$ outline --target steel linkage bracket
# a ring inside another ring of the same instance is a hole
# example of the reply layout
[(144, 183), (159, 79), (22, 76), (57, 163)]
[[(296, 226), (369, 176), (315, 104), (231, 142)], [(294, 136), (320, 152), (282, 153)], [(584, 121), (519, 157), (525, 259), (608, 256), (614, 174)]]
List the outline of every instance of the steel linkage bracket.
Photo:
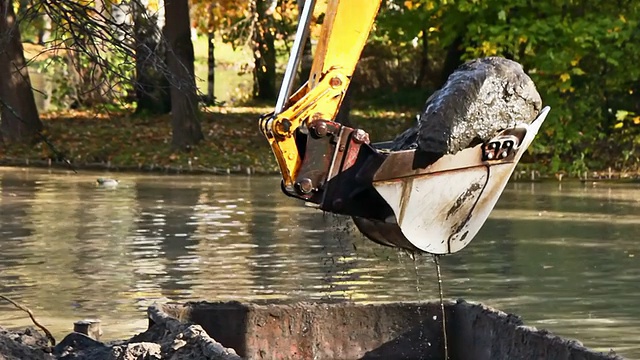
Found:
[(282, 187), (284, 194), (317, 204), (323, 211), (353, 216), (359, 216), (374, 219), (383, 219), (393, 214), (392, 210), (372, 186), (373, 175), (386, 157), (370, 146), (369, 136), (364, 130), (351, 128), (332, 121), (316, 119), (296, 130), (295, 137), (302, 160), (301, 165), (292, 188)]

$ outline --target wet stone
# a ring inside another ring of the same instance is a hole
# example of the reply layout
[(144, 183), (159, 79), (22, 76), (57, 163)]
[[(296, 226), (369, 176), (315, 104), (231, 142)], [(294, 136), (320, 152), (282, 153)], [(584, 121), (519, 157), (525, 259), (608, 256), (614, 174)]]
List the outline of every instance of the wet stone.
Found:
[(489, 140), (501, 130), (523, 123), (529, 124), (535, 119), (542, 107), (542, 100), (532, 80), (524, 71), (521, 65), (514, 61), (498, 57), (489, 57), (470, 61), (460, 66), (448, 79), (444, 86), (429, 97), (416, 124), (393, 140), (392, 150), (404, 150), (414, 148), (436, 159), (445, 154), (454, 154), (463, 149)]

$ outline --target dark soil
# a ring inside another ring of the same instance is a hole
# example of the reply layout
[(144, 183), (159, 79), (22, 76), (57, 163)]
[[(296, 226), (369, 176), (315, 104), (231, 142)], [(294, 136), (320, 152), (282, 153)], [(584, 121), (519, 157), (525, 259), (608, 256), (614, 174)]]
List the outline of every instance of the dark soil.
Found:
[(51, 353), (51, 349), (48, 345), (48, 341), (45, 335), (32, 328), (28, 328), (18, 331), (10, 331), (0, 327), (0, 360), (22, 360), (27, 359), (31, 360), (50, 359), (56, 359)]
[(207, 335), (201, 326), (181, 322), (158, 312), (154, 313), (151, 309), (149, 316), (153, 321), (153, 325), (145, 332), (137, 335), (128, 340), (106, 343), (95, 340), (83, 334), (74, 332), (68, 335), (58, 344), (54, 347), (50, 347), (45, 336), (39, 332), (31, 328), (21, 331), (11, 331), (0, 329), (0, 360), (148, 360), (166, 359), (197, 360), (240, 360), (233, 349), (227, 349)]

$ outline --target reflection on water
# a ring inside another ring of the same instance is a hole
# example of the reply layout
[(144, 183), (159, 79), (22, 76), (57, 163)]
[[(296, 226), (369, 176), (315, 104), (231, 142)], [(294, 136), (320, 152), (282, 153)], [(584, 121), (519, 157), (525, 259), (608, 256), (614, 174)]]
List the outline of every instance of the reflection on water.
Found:
[[(0, 168), (0, 293), (26, 304), (59, 337), (71, 330), (73, 320), (89, 317), (101, 317), (107, 339), (127, 337), (146, 328), (145, 309), (150, 303), (174, 300), (250, 300), (267, 299), (282, 301), (330, 299), (349, 299), (360, 302), (430, 300), (438, 298), (433, 262), (427, 258), (418, 259), (419, 288), (417, 292), (415, 264), (408, 256), (363, 240), (345, 219), (321, 213), (279, 193), (279, 179), (272, 177), (210, 177), (117, 175), (122, 184), (113, 190), (94, 186), (96, 175)], [(526, 324), (548, 329), (555, 333), (581, 340), (585, 345), (605, 352), (612, 348), (623, 356), (640, 358), (640, 282), (640, 252), (636, 243), (640, 235), (640, 187), (542, 184), (511, 184), (478, 237), (463, 252), (441, 259), (446, 297), (478, 301), (522, 316)], [(23, 314), (0, 302), (0, 326), (24, 326), (30, 324)]]

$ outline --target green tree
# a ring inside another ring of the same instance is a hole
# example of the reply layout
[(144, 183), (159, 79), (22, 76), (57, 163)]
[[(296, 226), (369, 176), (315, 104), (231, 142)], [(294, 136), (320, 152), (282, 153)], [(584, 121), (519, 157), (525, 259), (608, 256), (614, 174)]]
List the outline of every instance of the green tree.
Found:
[(534, 153), (549, 159), (549, 170), (556, 171), (564, 164), (571, 163), (576, 159), (590, 159), (590, 166), (601, 167), (613, 160), (628, 144), (623, 145), (610, 141), (615, 137), (616, 111), (637, 108), (637, 98), (633, 93), (640, 77), (640, 68), (634, 66), (640, 59), (638, 43), (640, 36), (638, 17), (640, 13), (640, 4), (634, 1), (606, 2), (587, 0), (566, 3), (557, 1), (534, 2), (521, 0), (503, 1), (494, 0), (477, 4), (470, 3), (465, 10), (469, 30), (465, 38), (466, 48), (465, 58), (493, 55), (501, 55), (521, 62), (536, 83), (545, 103), (554, 107), (553, 114), (545, 125), (541, 138), (533, 147)]
[(604, 2), (589, 0), (567, 2), (556, 0), (533, 1), (529, 0), (410, 0), (402, 2), (386, 2), (381, 10), (375, 30), (359, 66), (359, 72), (366, 75), (366, 86), (387, 89), (407, 86), (412, 82), (419, 89), (439, 87), (456, 67), (464, 61), (485, 56), (503, 56), (520, 62), (536, 83), (545, 104), (552, 106), (553, 110), (531, 152), (534, 160), (548, 171), (563, 169), (576, 172), (589, 168), (601, 168), (605, 166), (629, 166), (634, 159), (639, 159), (635, 149), (640, 142), (640, 106), (639, 89), (640, 67), (636, 66), (640, 56), (640, 3), (635, 1)]

